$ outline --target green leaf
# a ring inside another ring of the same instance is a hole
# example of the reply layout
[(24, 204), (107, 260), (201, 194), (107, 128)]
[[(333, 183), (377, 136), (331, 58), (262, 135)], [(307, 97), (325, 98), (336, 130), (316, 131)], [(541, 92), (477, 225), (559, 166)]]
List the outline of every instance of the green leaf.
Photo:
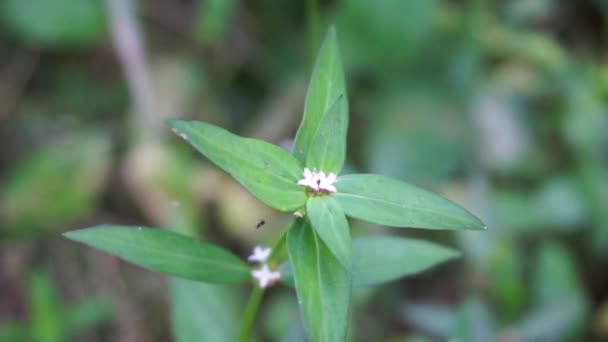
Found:
[(323, 171), (327, 173), (332, 172), (338, 174), (344, 164), (346, 148), (346, 140), (348, 120), (348, 113), (345, 111), (347, 106), (343, 95), (340, 95), (321, 120), (317, 131), (310, 145), (306, 166), (310, 168)]
[[(558, 340), (562, 338), (569, 340), (579, 340), (589, 313), (589, 303), (582, 286), (575, 261), (564, 246), (556, 242), (546, 241), (541, 245), (536, 257), (534, 277), (531, 291), (534, 298), (533, 303), (538, 311), (547, 315), (529, 318), (525, 325), (536, 328), (538, 332), (543, 331), (545, 335), (545, 340)], [(544, 329), (539, 329), (540, 325)]]
[(341, 207), (333, 197), (329, 196), (316, 196), (309, 199), (307, 203), (307, 215), (318, 236), (323, 240), (328, 248), (347, 270), (351, 270), (352, 266), (351, 257), (351, 240), (348, 223)]
[(104, 9), (102, 3), (96, 0), (5, 0), (0, 3), (0, 12), (6, 21), (8, 28), (26, 41), (39, 44), (40, 43), (51, 46), (62, 47), (69, 47), (88, 44), (98, 40), (103, 36), (105, 29)]
[(230, 342), (235, 340), (234, 329), (237, 323), (233, 306), (235, 297), (231, 290), (223, 286), (199, 283), (177, 278), (171, 278), (169, 284), (171, 307), (171, 321), (173, 337), (176, 342), (202, 341)]
[(28, 325), (23, 323), (7, 322), (2, 322), (0, 325), (0, 341), (4, 342), (17, 341), (26, 341), (31, 340), (31, 330)]
[[(343, 67), (340, 57), (335, 29), (330, 28), (320, 49), (309, 85), (305, 105), (303, 119), (296, 135), (293, 152), (296, 158), (302, 163), (307, 162), (308, 155), (313, 140), (320, 126), (321, 120), (341, 94), (344, 96), (344, 105), (340, 111), (348, 114), (347, 100)], [(347, 126), (346, 120), (343, 125)]]
[(422, 240), (388, 236), (367, 236), (353, 240), (353, 265), (354, 281), (356, 286), (364, 286), (375, 285), (393, 280), (423, 271), (458, 256), (458, 251)]
[(294, 273), (297, 295), (303, 317), (310, 336), (310, 340), (319, 342), (336, 341), (345, 341), (348, 328), (350, 308), (350, 298), (352, 287), (352, 276), (343, 267), (318, 237), (306, 219), (297, 219), (288, 231), (287, 240), (288, 250)]
[(169, 125), (199, 151), (214, 163), (232, 176), (252, 194), (267, 205), (281, 211), (294, 211), (300, 208), (305, 204), (307, 197), (302, 187), (298, 186), (297, 182), (301, 177), (303, 168), (295, 158), (278, 146), (259, 140), (239, 137), (223, 129), (203, 122), (176, 120), (170, 120)]
[(56, 292), (56, 289), (49, 274), (45, 272), (32, 272), (29, 281), (29, 293), (31, 316), (30, 328), (32, 336), (32, 340), (46, 342), (63, 341), (67, 338), (61, 320), (59, 299)]
[(235, 283), (250, 280), (249, 267), (235, 255), (223, 249), (212, 244), (203, 242), (178, 234), (162, 230), (121, 226), (100, 226), (96, 227), (68, 232), (64, 234), (67, 238), (78, 241), (117, 256), (125, 260), (157, 272), (197, 281), (213, 283)]
[[(421, 240), (389, 236), (377, 236), (360, 237), (354, 240), (352, 244), (353, 285), (357, 287), (377, 285), (424, 271), (439, 264), (459, 256), (459, 252), (452, 249)], [(281, 266), (282, 282), (289, 286), (294, 287), (293, 270), (290, 264), (286, 263)]]
[(484, 224), (476, 217), (461, 207), (435, 194), (398, 180), (383, 176), (369, 174), (339, 176), (335, 184), (337, 191), (333, 195), (341, 205), (348, 216), (387, 226), (435, 229), (485, 229)]
[[(103, 187), (109, 174), (111, 162), (111, 139), (102, 133), (82, 132), (64, 137), (58, 140), (50, 141), (27, 157), (20, 163), (5, 177), (0, 185), (0, 200), (2, 204), (3, 224), (0, 230), (10, 236), (36, 236), (62, 229), (68, 224), (85, 218), (94, 210), (97, 195)], [(65, 185), (65, 179), (70, 179), (70, 186)]]
[(214, 44), (222, 40), (220, 40), (226, 32), (234, 16), (238, 4), (236, 0), (199, 0), (197, 6), (196, 14), (194, 20), (194, 34), (201, 42), (209, 44)]

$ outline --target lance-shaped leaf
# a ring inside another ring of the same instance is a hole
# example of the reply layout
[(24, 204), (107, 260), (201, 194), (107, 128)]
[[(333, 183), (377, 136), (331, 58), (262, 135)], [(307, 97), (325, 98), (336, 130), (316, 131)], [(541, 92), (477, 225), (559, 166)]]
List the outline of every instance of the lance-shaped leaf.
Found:
[[(295, 137), (293, 153), (298, 160), (302, 163), (306, 163), (311, 144), (320, 126), (321, 119), (328, 111), (341, 94), (344, 96), (344, 106), (340, 109), (343, 113), (345, 117), (348, 112), (344, 73), (342, 64), (340, 57), (335, 29), (330, 28), (322, 45), (318, 54), (311, 79), (309, 85), (305, 103), (304, 113), (302, 121)], [(347, 127), (347, 121), (343, 123)]]
[(353, 241), (353, 263), (354, 281), (356, 286), (363, 286), (376, 285), (420, 272), (460, 255), (455, 250), (422, 240), (378, 235), (358, 238)]
[(332, 172), (338, 174), (344, 164), (346, 147), (346, 140), (348, 120), (348, 114), (345, 110), (347, 105), (344, 95), (340, 95), (321, 120), (317, 131), (310, 145), (306, 166), (312, 169), (321, 170), (327, 173)]
[(351, 257), (351, 240), (348, 223), (340, 204), (331, 196), (316, 196), (309, 199), (307, 203), (307, 213), (310, 221), (317, 234), (330, 250), (346, 269), (350, 271), (352, 266)]
[(287, 152), (275, 145), (260, 140), (240, 137), (218, 127), (203, 122), (176, 120), (170, 120), (169, 125), (181, 136), (211, 161), (228, 173), (247, 189), (250, 193), (269, 206), (282, 211), (293, 211), (302, 207), (305, 203), (307, 198), (302, 188), (296, 184), (301, 177), (302, 168), (297, 160)]
[(68, 238), (91, 246), (117, 256), (125, 260), (148, 269), (166, 274), (197, 281), (213, 283), (236, 283), (249, 280), (251, 276), (249, 268), (241, 259), (224, 249), (217, 246), (164, 230), (121, 226), (101, 226), (68, 232), (63, 234)]
[(476, 217), (461, 207), (438, 195), (398, 180), (383, 176), (370, 174), (356, 174), (338, 177), (335, 185), (338, 191), (332, 195), (341, 205), (347, 215), (356, 218), (383, 225), (398, 227), (407, 227), (431, 229), (485, 229), (484, 224)]
[(344, 341), (347, 335), (350, 307), (350, 298), (352, 286), (352, 279), (351, 275), (332, 254), (315, 232), (306, 219), (297, 219), (288, 231), (287, 240), (288, 250), (294, 273), (297, 294), (301, 312), (312, 341), (323, 342)]
[[(353, 240), (352, 247), (353, 283), (354, 287), (373, 286), (388, 282), (424, 271), (460, 255), (458, 251), (422, 240), (390, 236), (373, 235), (361, 237)], [(289, 263), (281, 264), (282, 282), (289, 286), (294, 286), (293, 271), (292, 267)]]

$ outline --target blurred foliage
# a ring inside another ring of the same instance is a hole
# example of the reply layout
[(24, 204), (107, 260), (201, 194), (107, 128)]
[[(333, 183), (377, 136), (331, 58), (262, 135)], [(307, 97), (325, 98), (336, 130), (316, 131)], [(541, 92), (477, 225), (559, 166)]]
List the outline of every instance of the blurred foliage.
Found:
[(59, 301), (57, 290), (48, 273), (39, 271), (32, 271), (29, 277), (28, 286), (30, 318), (25, 322), (0, 324), (0, 341), (39, 341), (44, 342), (65, 341), (71, 336), (76, 336), (94, 328), (108, 321), (112, 315), (112, 309), (106, 298), (96, 297), (87, 298), (83, 302), (64, 308)]
[[(110, 35), (113, 14), (102, 0), (5, 0), (0, 3), (0, 285), (0, 341), (32, 339), (43, 341), (65, 340), (67, 336), (84, 336), (85, 340), (161, 341), (198, 339), (229, 340), (240, 315), (242, 288), (222, 289), (174, 279), (168, 281), (54, 237), (69, 228), (110, 222), (159, 226), (217, 242), (244, 257), (253, 245), (268, 242), (285, 227), (286, 218), (260, 204), (239, 186), (174, 139), (162, 122), (169, 118), (193, 118), (221, 124), (235, 132), (289, 147), (301, 114), (315, 35), (335, 23), (348, 78), (351, 119), (347, 153), (347, 170), (387, 174), (439, 192), (466, 207), (489, 224), (486, 233), (398, 232), (405, 235), (441, 242), (461, 250), (464, 258), (398, 282), (356, 292), (352, 340), (417, 341), (456, 338), (468, 341), (608, 340), (608, 209), (608, 69), (604, 63), (608, 2), (603, 0), (565, 1), (332, 0), (318, 1), (137, 1), (135, 14), (142, 37), (156, 112), (139, 116), (120, 54)], [(259, 340), (304, 341), (293, 292), (286, 287), (271, 290), (255, 326)], [(146, 124), (157, 129), (149, 140), (133, 136), (133, 127)], [(383, 229), (355, 222), (355, 236)], [(83, 298), (78, 305), (66, 306), (60, 298)], [(267, 225), (255, 229), (262, 218)]]
[(106, 25), (102, 3), (94, 0), (6, 0), (1, 3), (3, 17), (7, 23), (10, 31), (19, 39), (30, 44), (62, 48), (83, 45), (88, 45), (100, 39), (104, 34)]

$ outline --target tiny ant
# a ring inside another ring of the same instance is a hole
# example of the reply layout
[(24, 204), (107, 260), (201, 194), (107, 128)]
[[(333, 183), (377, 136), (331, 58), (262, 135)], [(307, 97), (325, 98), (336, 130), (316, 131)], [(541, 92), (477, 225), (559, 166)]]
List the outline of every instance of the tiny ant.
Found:
[(265, 224), (265, 220), (261, 219), (263, 220), (260, 220), (258, 224), (256, 225), (256, 229), (259, 229), (261, 227)]

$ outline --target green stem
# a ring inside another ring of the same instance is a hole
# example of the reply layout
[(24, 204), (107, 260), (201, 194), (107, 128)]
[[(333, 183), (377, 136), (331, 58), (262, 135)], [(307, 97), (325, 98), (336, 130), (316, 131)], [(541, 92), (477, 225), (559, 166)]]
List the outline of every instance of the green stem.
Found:
[(259, 286), (255, 286), (249, 298), (246, 309), (244, 317), (242, 322), (240, 331), (238, 341), (243, 342), (249, 342), (251, 333), (257, 312), (262, 299), (264, 293), (264, 289), (260, 288)]
[[(265, 290), (254, 284), (254, 288), (251, 293), (246, 307), (244, 317), (241, 324), (238, 340), (240, 342), (249, 342), (254, 322)], [(286, 238), (286, 232), (284, 232), (272, 248), (272, 253), (268, 259), (268, 263), (274, 262), (284, 247)]]

